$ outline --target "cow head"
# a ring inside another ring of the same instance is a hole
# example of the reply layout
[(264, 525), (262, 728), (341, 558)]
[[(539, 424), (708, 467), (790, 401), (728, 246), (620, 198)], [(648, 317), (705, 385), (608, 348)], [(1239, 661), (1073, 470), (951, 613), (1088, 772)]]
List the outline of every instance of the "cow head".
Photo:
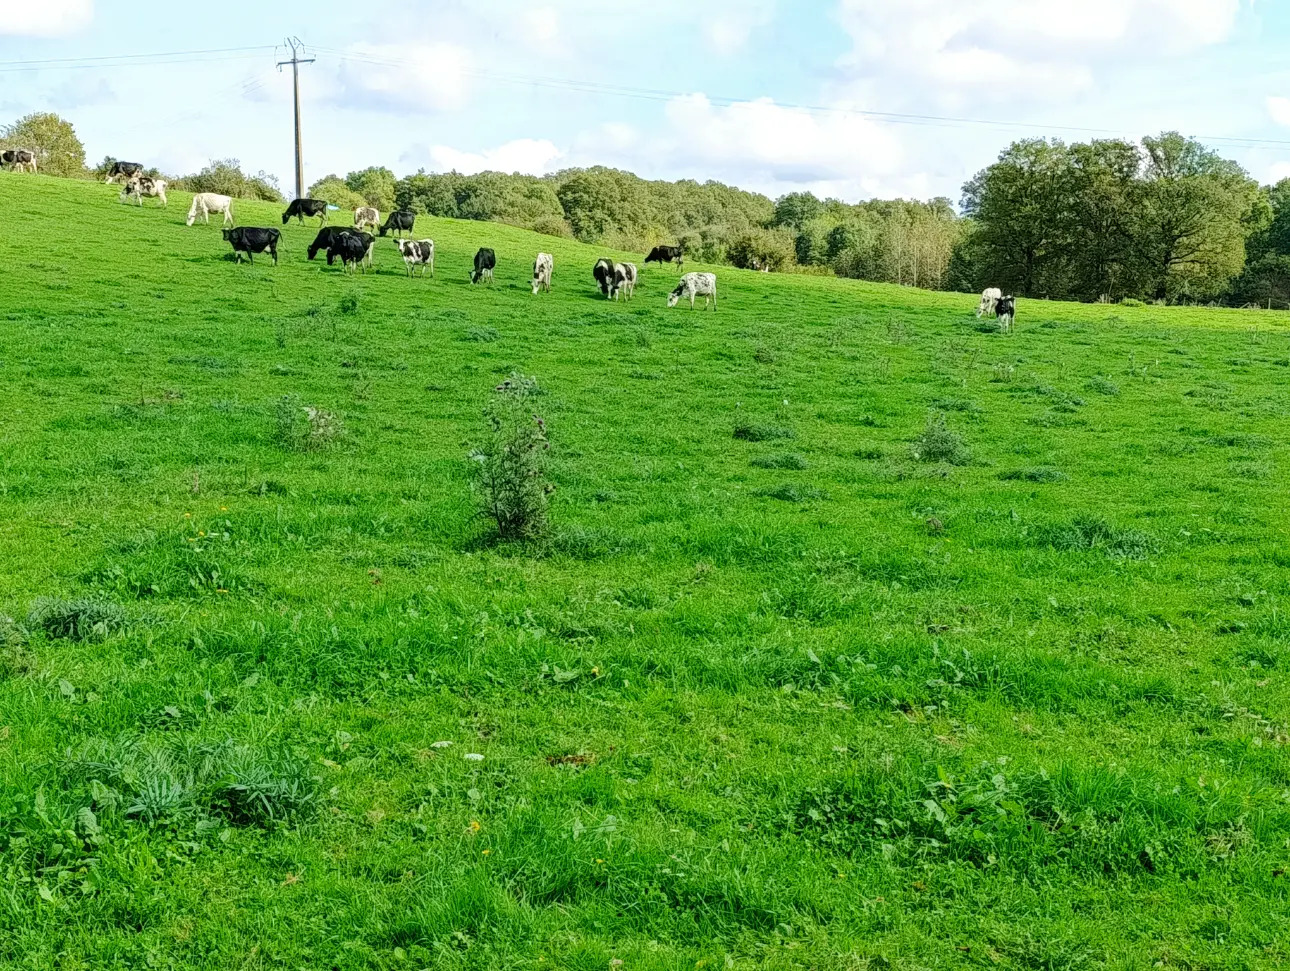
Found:
[(231, 242), (234, 238), (236, 230), (231, 230), (226, 228), (222, 230), (222, 236), (225, 241)]
[(668, 296), (667, 305), (670, 308), (675, 308), (678, 304), (681, 298), (683, 290), (683, 287), (678, 287)]

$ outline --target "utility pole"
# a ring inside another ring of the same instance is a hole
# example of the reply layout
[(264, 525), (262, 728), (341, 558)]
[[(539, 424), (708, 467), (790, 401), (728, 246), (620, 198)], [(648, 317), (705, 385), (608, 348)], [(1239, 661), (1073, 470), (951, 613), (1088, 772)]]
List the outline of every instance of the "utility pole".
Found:
[(277, 63), (279, 70), (287, 64), (292, 65), (293, 75), (295, 146), (296, 198), (304, 198), (304, 178), (302, 152), (300, 95), (298, 68), (300, 64), (314, 63), (315, 58), (304, 58), (300, 56), (304, 51), (304, 46), (298, 37), (286, 38), (285, 45), (290, 48), (292, 55), (290, 60)]

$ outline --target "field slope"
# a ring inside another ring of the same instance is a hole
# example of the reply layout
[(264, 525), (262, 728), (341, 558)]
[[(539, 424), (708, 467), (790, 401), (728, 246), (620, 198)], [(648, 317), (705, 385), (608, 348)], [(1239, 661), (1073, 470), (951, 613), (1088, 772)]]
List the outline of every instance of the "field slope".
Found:
[[(1011, 338), (979, 327), (973, 298), (722, 268), (718, 314), (665, 309), (675, 269), (647, 268), (634, 304), (606, 304), (589, 280), (597, 249), (490, 224), (420, 220), (439, 246), (438, 278), (407, 280), (391, 241), (378, 242), (377, 273), (351, 278), (304, 257), (313, 228), (288, 226), (282, 264), (234, 265), (216, 227), (182, 225), (189, 198), (175, 192), (169, 211), (119, 206), (111, 187), (0, 173), (0, 967), (30, 969), (637, 969), (744, 968), (1273, 969), (1290, 963), (1290, 554), (1289, 510), (1290, 318), (1266, 313), (1023, 303)], [(556, 480), (550, 539), (530, 545), (495, 544), (471, 494), (469, 459), (492, 388), (514, 370), (539, 379)], [(285, 402), (335, 412), (347, 433), (317, 450), (286, 448), (277, 433)], [(478, 245), (498, 249), (497, 286), (471, 288), (466, 271)], [(555, 293), (531, 297), (527, 276), (539, 248), (556, 255)], [(279, 226), (279, 207), (239, 203), (240, 224)]]

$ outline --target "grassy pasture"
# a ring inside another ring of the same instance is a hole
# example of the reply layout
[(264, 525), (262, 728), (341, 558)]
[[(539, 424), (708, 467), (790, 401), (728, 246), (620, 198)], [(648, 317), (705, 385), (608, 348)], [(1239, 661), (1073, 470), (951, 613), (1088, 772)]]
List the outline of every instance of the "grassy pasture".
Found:
[[(767, 276), (720, 268), (721, 311), (666, 310), (674, 268), (645, 267), (635, 303), (607, 305), (589, 279), (600, 250), (496, 225), (419, 219), (438, 247), (438, 278), (407, 280), (392, 241), (378, 241), (378, 273), (350, 278), (303, 257), (314, 228), (286, 226), (282, 265), (234, 266), (216, 225), (184, 227), (188, 196), (175, 192), (169, 210), (118, 206), (115, 188), (0, 172), (0, 966), (28, 969), (814, 968), (1273, 969), (1290, 963), (1290, 530), (1287, 517), (1290, 318), (1280, 314), (1023, 303), (1011, 338), (980, 328), (973, 298), (813, 277)], [(467, 458), (490, 389), (514, 369), (537, 376), (554, 447), (553, 536), (537, 546), (497, 546), (474, 511)], [(347, 433), (322, 450), (286, 449), (275, 434), (283, 396), (339, 414)], [(555, 293), (531, 297), (528, 276), (539, 248), (556, 255)], [(467, 269), (478, 245), (498, 250), (497, 285), (471, 288)], [(278, 207), (238, 203), (238, 224), (280, 226)]]

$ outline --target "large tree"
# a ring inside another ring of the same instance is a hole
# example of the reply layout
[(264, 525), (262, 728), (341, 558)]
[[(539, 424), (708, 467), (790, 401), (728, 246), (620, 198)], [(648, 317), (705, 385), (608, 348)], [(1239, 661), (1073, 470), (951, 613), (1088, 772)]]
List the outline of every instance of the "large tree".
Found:
[(26, 148), (36, 153), (39, 172), (57, 176), (81, 178), (86, 175), (85, 150), (71, 123), (53, 113), (32, 113), (5, 127), (0, 132), (0, 139), (6, 147)]
[(365, 169), (349, 173), (344, 180), (346, 185), (354, 192), (365, 200), (365, 204), (376, 208), (382, 212), (389, 212), (395, 207), (396, 177), (392, 171), (384, 167), (370, 167)]
[(1060, 233), (1072, 296), (1092, 299), (1106, 296), (1116, 299), (1141, 293), (1143, 266), (1137, 243), (1140, 227), (1142, 152), (1131, 142), (1108, 140), (1070, 146), (1067, 194), (1070, 204), (1066, 207)]

